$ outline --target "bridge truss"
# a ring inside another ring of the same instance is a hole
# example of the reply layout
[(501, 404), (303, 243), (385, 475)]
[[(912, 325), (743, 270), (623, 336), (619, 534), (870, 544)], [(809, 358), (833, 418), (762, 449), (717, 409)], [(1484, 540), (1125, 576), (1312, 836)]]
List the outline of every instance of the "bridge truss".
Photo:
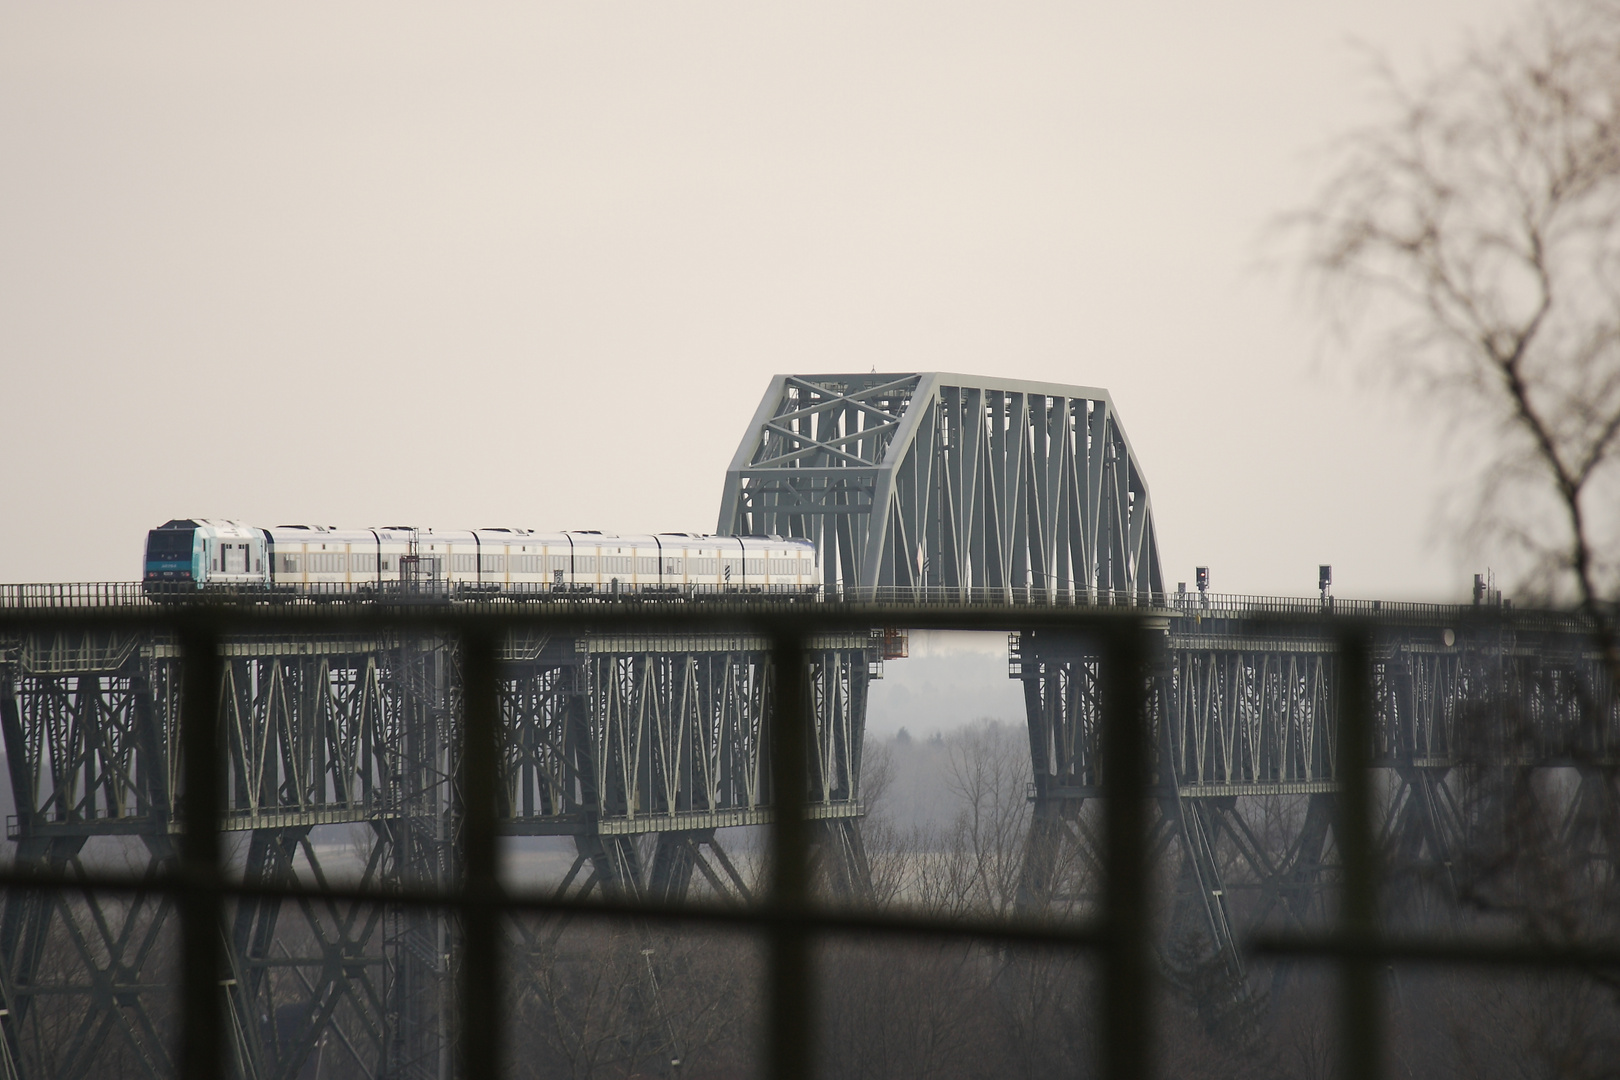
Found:
[[(743, 635), (515, 636), (506, 643), (500, 680), (506, 739), (502, 818), (507, 835), (571, 837), (576, 857), (560, 889), (680, 901), (699, 879), (720, 899), (743, 901), (755, 885), (716, 830), (771, 820), (768, 714), (778, 680), (762, 639)], [(229, 760), (224, 827), (238, 837), (231, 866), (247, 885), (336, 880), (333, 873), (360, 874), (355, 884), (409, 889), (444, 885), (458, 876), (459, 797), (452, 784), (461, 704), (457, 650), (443, 637), (338, 635), (328, 638), (239, 638), (226, 642), (223, 697)], [(24, 635), (0, 646), (0, 719), (17, 811), (9, 826), (18, 866), (83, 872), (111, 857), (156, 876), (176, 860), (178, 662), (175, 644), (159, 634)], [(233, 1056), (245, 1077), (297, 1077), (318, 1054), (369, 1075), (405, 1078), (447, 1076), (456, 1023), (448, 995), (458, 956), (455, 924), (408, 905), (297, 904), (248, 898), (237, 903), (227, 931)], [(97, 1076), (115, 1064), (134, 1075), (171, 1076), (176, 908), (167, 897), (9, 891), (0, 903), (0, 989), (5, 1052), (24, 1076)], [(808, 649), (816, 733), (811, 808), (830, 885), (858, 895), (868, 877), (857, 826), (865, 699), (879, 645), (866, 634), (814, 638)], [(548, 942), (514, 926), (513, 950), (542, 951)]]
[[(1097, 892), (1100, 777), (1098, 643), (1018, 623), (1020, 612), (1053, 605), (1118, 608), (1161, 629), (1148, 700), (1156, 754), (1154, 851), (1174, 887), (1171, 921), (1197, 927), (1236, 981), (1245, 978), (1236, 942), (1246, 926), (1321, 922), (1335, 895), (1338, 657), (1321, 608), (1237, 604), (1218, 610), (1165, 596), (1148, 488), (1112, 401), (1104, 390), (933, 373), (781, 376), (772, 382), (727, 472), (719, 531), (813, 538), (821, 551), (826, 601), (875, 626), (894, 623), (892, 603), (949, 602), (1013, 630), (1010, 673), (1024, 685), (1034, 804), (1020, 890), (1025, 907), (1089, 908)], [(739, 634), (515, 634), (503, 644), (499, 701), (506, 722), (500, 820), (509, 837), (570, 837), (573, 850), (559, 892), (675, 901), (698, 889), (723, 902), (748, 902), (755, 869), (722, 830), (771, 820), (771, 710), (778, 681), (763, 640)], [(1545, 842), (1588, 876), (1612, 875), (1620, 827), (1613, 781), (1620, 730), (1611, 675), (1574, 624), (1551, 617), (1437, 608), (1359, 612), (1377, 618), (1375, 765), (1386, 779), (1379, 828), (1392, 877), (1385, 904), (1416, 919), (1450, 909), (1515, 823), (1516, 797), (1557, 803)], [(431, 634), (228, 639), (223, 694), (232, 867), (249, 885), (326, 880), (339, 871), (401, 891), (459, 881), (461, 795), (454, 788), (461, 696), (457, 647)], [(17, 812), (9, 827), (18, 867), (77, 872), (113, 857), (154, 876), (176, 862), (178, 653), (162, 634), (103, 631), (0, 640), (0, 724)], [(460, 926), (409, 907), (245, 900), (235, 905), (228, 928), (230, 1040), (240, 1072), (251, 1077), (299, 1077), (312, 1060), (343, 1059), (364, 1076), (448, 1076), (458, 1025), (447, 990), (460, 964)], [(170, 902), (155, 895), (10, 891), (0, 902), (0, 1073), (81, 1077), (115, 1064), (130, 1075), (170, 1076), (176, 917)], [(809, 805), (829, 886), (857, 899), (869, 883), (859, 826), (865, 705), (883, 640), (863, 632), (812, 639), (808, 653), (814, 730)], [(531, 923), (508, 928), (514, 970), (538, 969), (561, 928)]]
[[(1620, 837), (1615, 768), (1620, 764), (1620, 713), (1610, 668), (1587, 634), (1571, 620), (1437, 609), (1429, 619), (1393, 619), (1380, 626), (1374, 664), (1374, 742), (1370, 761), (1383, 779), (1377, 825), (1386, 878), (1382, 905), (1394, 925), (1457, 918), (1515, 844), (1533, 844), (1539, 857), (1602, 885), (1613, 884)], [(1334, 838), (1342, 779), (1337, 763), (1339, 658), (1329, 627), (1259, 618), (1210, 618), (1171, 608), (1152, 677), (1150, 723), (1157, 752), (1155, 850), (1176, 884), (1171, 923), (1199, 925), (1236, 979), (1242, 977), (1239, 934), (1263, 926), (1320, 927), (1331, 913), (1340, 874)], [(1025, 904), (1085, 907), (1093, 901), (1099, 864), (1096, 821), (1100, 788), (1098, 646), (1061, 634), (1021, 633), (1010, 637), (1010, 675), (1023, 683), (1031, 744), (1033, 821), (1022, 888)]]
[(1151, 506), (1145, 479), (1108, 393), (1102, 389), (937, 373), (777, 376), (769, 387), (726, 473), (718, 531), (727, 534), (778, 534), (816, 541), (827, 587), (899, 600), (927, 594), (966, 600), (1145, 598), (1164, 591)]

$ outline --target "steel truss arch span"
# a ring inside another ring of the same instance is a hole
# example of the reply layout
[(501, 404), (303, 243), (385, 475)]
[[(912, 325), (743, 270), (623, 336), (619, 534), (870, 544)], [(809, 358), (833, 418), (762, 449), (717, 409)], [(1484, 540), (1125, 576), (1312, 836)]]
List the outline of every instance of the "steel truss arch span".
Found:
[(1080, 600), (1162, 594), (1163, 583), (1148, 485), (1106, 389), (931, 372), (906, 374), (780, 375), (773, 379), (730, 465), (717, 530), (728, 535), (777, 534), (816, 541), (825, 585), (862, 590), (926, 590), (932, 593)]

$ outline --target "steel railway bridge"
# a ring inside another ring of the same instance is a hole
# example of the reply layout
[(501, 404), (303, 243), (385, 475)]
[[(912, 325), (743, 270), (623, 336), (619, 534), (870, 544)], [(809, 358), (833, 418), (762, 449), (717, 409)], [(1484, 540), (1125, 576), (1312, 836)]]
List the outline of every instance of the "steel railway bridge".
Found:
[[(1382, 843), (1411, 879), (1389, 896), (1396, 907), (1445, 902), (1473, 837), (1501, 812), (1469, 794), (1480, 770), (1560, 768), (1568, 778), (1559, 841), (1588, 865), (1607, 865), (1616, 824), (1609, 777), (1620, 732), (1608, 669), (1570, 618), (1502, 610), (1166, 595), (1147, 485), (1108, 394), (1100, 389), (930, 373), (777, 377), (767, 392), (727, 473), (718, 532), (811, 537), (822, 551), (826, 606), (847, 609), (852, 625), (883, 628), (910, 604), (958, 604), (1011, 631), (1008, 672), (1024, 686), (1031, 756), (1033, 817), (1022, 882), (1024, 905), (1087, 906), (1096, 876), (1098, 775), (1098, 645), (1072, 633), (1019, 629), (1017, 612), (1035, 607), (1117, 608), (1160, 631), (1150, 698), (1157, 756), (1155, 853), (1175, 881), (1171, 917), (1193, 921), (1239, 979), (1243, 927), (1319, 919), (1332, 900), (1337, 661), (1324, 610), (1376, 619), (1376, 763), (1387, 777)], [(561, 890), (679, 901), (697, 886), (721, 902), (749, 902), (751, 869), (716, 830), (770, 821), (772, 662), (763, 638), (627, 631), (513, 634), (502, 644), (500, 697), (506, 728), (500, 819), (511, 836), (569, 836), (575, 853)], [(321, 879), (339, 871), (318, 829), (345, 825), (363, 883), (408, 887), (452, 880), (459, 871), (454, 763), (461, 693), (456, 642), (429, 632), (235, 636), (224, 645), (225, 827), (238, 837), (233, 864), (249, 884)], [(156, 630), (0, 634), (0, 725), (16, 811), (7, 824), (18, 868), (76, 869), (113, 854), (155, 875), (176, 859), (178, 647)], [(251, 1077), (298, 1077), (323, 1046), (370, 1076), (441, 1077), (450, 1069), (452, 925), (420, 910), (241, 900), (228, 926), (230, 1036), (240, 1070)], [(169, 898), (40, 892), (0, 898), (0, 1067), (20, 1075), (91, 1076), (112, 1046), (137, 1073), (169, 1076), (175, 917)], [(862, 629), (807, 641), (814, 746), (809, 805), (826, 889), (858, 901), (869, 881), (861, 835), (861, 754), (869, 682), (896, 651), (894, 633)], [(27, 586), (0, 593), (4, 608), (148, 603), (129, 587)], [(512, 928), (513, 955), (539, 954), (545, 934)], [(740, 623), (766, 602), (729, 596)]]

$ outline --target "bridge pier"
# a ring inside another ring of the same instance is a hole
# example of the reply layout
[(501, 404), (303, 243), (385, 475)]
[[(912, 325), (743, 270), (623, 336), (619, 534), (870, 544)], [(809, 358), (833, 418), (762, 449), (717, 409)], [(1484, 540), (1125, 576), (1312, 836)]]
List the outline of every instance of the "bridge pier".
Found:
[[(716, 830), (768, 823), (771, 814), (769, 717), (777, 680), (767, 641), (743, 635), (575, 636), (513, 635), (499, 657), (506, 748), (499, 820), (510, 835), (572, 836), (579, 858), (559, 888), (680, 901), (700, 884), (729, 902), (749, 902), (754, 887)], [(432, 888), (456, 881), (460, 807), (451, 780), (459, 747), (460, 691), (456, 645), (439, 636), (335, 636), (288, 639), (227, 638), (220, 716), (228, 755), (224, 819), (230, 872), (252, 885), (345, 879), (366, 886)], [(133, 864), (154, 877), (174, 864), (178, 654), (163, 633), (23, 636), (0, 644), (0, 716), (17, 814), (11, 826), (18, 868)], [(229, 906), (223, 934), (230, 969), (222, 974), (236, 1068), (248, 1077), (296, 1078), (316, 1053), (350, 1059), (362, 1073), (399, 1079), (449, 1076), (456, 1024), (450, 992), (460, 957), (455, 921), (414, 907), (249, 899)], [(0, 1078), (9, 1060), (23, 1076), (90, 1076), (117, 1062), (138, 1075), (172, 1076), (178, 953), (173, 903), (157, 894), (115, 897), (12, 890), (0, 898)], [(827, 876), (837, 891), (863, 896), (868, 876), (858, 828), (866, 685), (879, 646), (862, 634), (826, 636), (809, 642), (816, 767), (807, 792)]]
[[(1620, 713), (1603, 660), (1574, 626), (1439, 623), (1433, 618), (1385, 622), (1376, 631), (1372, 762), (1383, 794), (1377, 822), (1383, 919), (1410, 930), (1454, 925), (1471, 908), (1510, 912), (1537, 904), (1536, 889), (1579, 890), (1564, 879), (1578, 865), (1597, 888), (1620, 848)], [(1262, 622), (1177, 613), (1163, 638), (1149, 698), (1155, 748), (1156, 854), (1176, 888), (1166, 918), (1170, 935), (1194, 926), (1236, 979), (1242, 978), (1241, 939), (1259, 928), (1319, 928), (1332, 916), (1337, 896), (1336, 647), (1331, 627), (1295, 623), (1285, 632)], [(1032, 820), (1021, 895), (1023, 905), (1085, 909), (1097, 892), (1100, 833), (1091, 820), (1100, 788), (1097, 646), (1073, 635), (1024, 633), (1011, 640), (1010, 675), (1023, 681), (1032, 758)]]

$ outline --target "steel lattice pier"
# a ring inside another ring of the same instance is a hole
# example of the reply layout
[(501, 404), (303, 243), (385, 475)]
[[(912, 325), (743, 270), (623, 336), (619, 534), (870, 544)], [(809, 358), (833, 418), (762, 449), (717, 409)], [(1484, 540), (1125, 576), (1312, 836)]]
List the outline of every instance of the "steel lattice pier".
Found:
[[(746, 901), (751, 884), (715, 835), (718, 828), (767, 823), (772, 809), (767, 715), (777, 679), (763, 640), (748, 635), (564, 636), (514, 634), (505, 645), (500, 692), (507, 733), (502, 819), (508, 834), (572, 836), (577, 857), (564, 889), (678, 901), (698, 874), (717, 895)], [(319, 826), (350, 825), (363, 886), (436, 887), (457, 878), (459, 796), (453, 785), (460, 697), (457, 649), (444, 637), (231, 638), (224, 647), (223, 715), (229, 759), (224, 827), (240, 836), (237, 864), (247, 884), (272, 884), (332, 873), (311, 835)], [(19, 867), (82, 869), (97, 838), (124, 838), (121, 854), (156, 875), (176, 860), (178, 649), (162, 636), (127, 633), (24, 636), (7, 644), (0, 676), (0, 717), (18, 812), (8, 821)], [(229, 926), (231, 1035), (245, 1075), (295, 1077), (322, 1041), (375, 1076), (438, 1077), (448, 1068), (456, 926), (421, 909), (243, 899)], [(0, 984), (8, 1049), (25, 1075), (88, 1076), (114, 1058), (141, 1074), (169, 1076), (176, 916), (171, 899), (40, 892), (7, 894), (0, 910)], [(879, 645), (870, 635), (830, 635), (810, 641), (816, 732), (811, 804), (834, 887), (859, 895), (867, 876), (858, 827), (860, 758), (867, 686)], [(513, 948), (539, 948), (544, 943), (519, 937)]]

